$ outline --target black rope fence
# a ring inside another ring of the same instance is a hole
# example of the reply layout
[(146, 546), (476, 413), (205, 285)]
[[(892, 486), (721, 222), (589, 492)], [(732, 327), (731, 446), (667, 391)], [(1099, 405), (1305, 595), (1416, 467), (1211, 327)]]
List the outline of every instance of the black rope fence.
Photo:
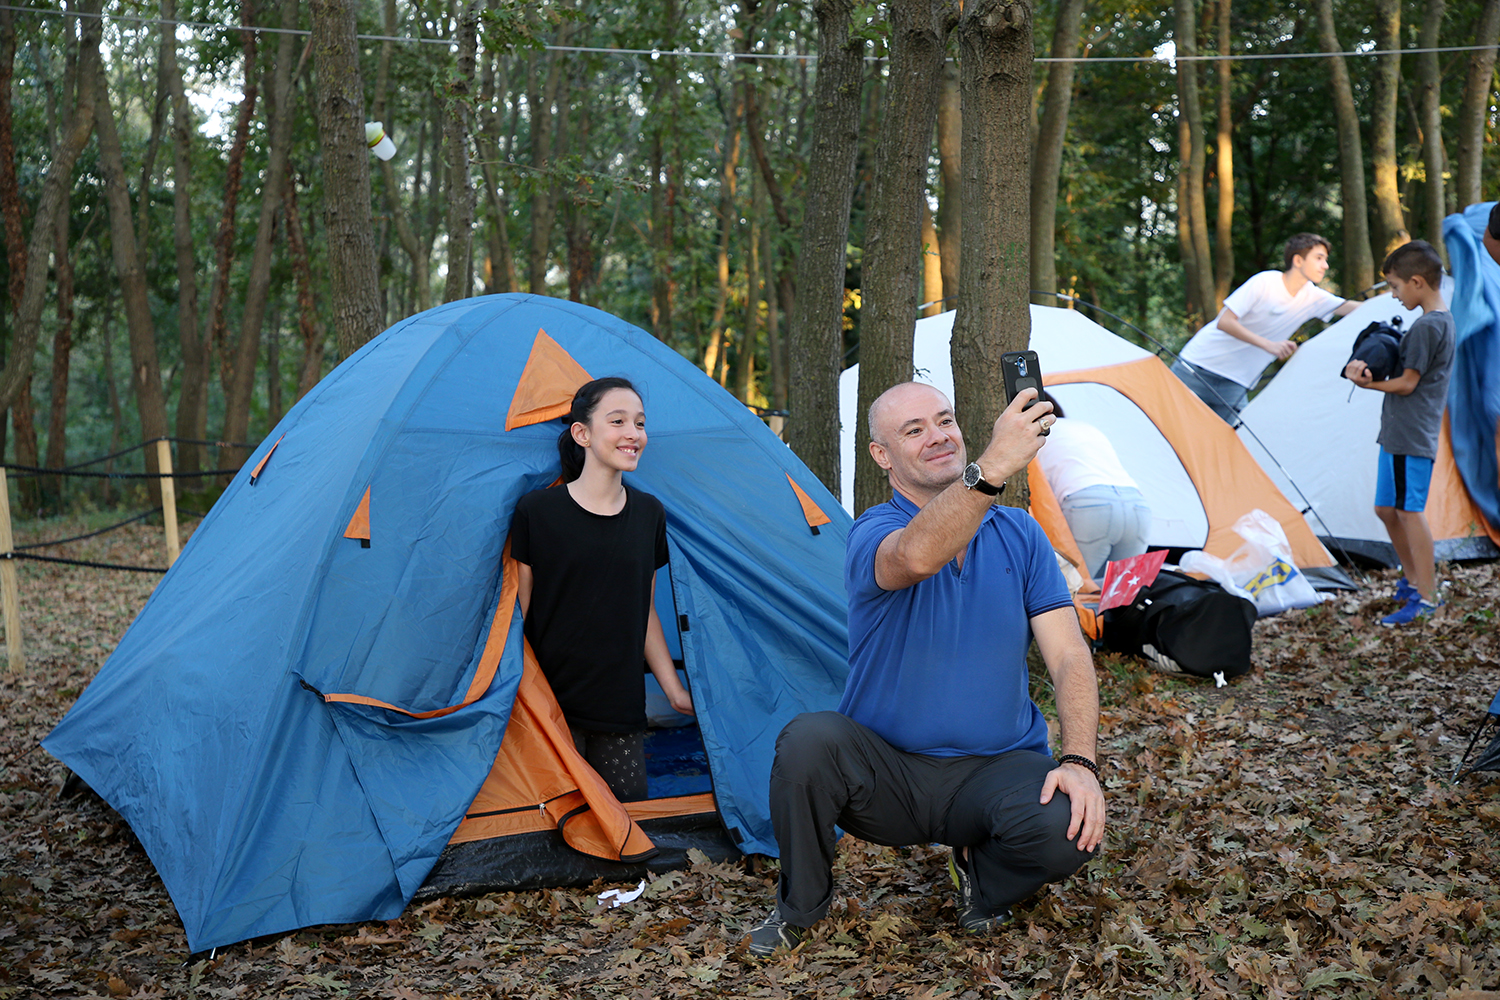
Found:
[(18, 553), (34, 549), (57, 546), (98, 536), (139, 521), (161, 512), (163, 508), (159, 506), (116, 523), (90, 532), (60, 539), (38, 542), (14, 546), (14, 551)]
[(0, 559), (11, 560), (26, 560), (100, 569), (163, 574), (167, 572), (167, 567), (144, 567), (122, 564), (105, 563), (87, 560), (78, 560), (40, 555), (28, 552), (15, 551), (7, 553), (0, 553)]

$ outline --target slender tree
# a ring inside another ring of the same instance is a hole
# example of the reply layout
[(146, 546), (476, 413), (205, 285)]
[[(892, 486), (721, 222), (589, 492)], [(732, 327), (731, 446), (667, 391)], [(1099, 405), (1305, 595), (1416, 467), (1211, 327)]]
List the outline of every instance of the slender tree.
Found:
[(1216, 64), (1217, 85), (1217, 134), (1215, 150), (1215, 167), (1217, 195), (1214, 258), (1215, 267), (1212, 312), (1216, 315), (1222, 308), (1224, 298), (1229, 294), (1234, 271), (1233, 222), (1235, 191), (1232, 102), (1231, 23), (1231, 0), (1218, 0), (1216, 14), (1218, 60)]
[(1343, 289), (1346, 295), (1355, 295), (1374, 284), (1374, 272), (1366, 208), (1365, 179), (1359, 123), (1350, 80), (1336, 32), (1331, 0), (1314, 0), (1320, 46), (1326, 52), (1337, 128), (1341, 171), (1341, 200), (1343, 220), (1343, 240), (1340, 250), (1343, 260)]
[(1446, 211), (1444, 172), (1446, 160), (1442, 134), (1441, 75), (1438, 54), (1435, 50), (1440, 43), (1441, 28), (1445, 7), (1445, 0), (1425, 0), (1419, 47), (1426, 50), (1417, 57), (1420, 125), (1425, 176), (1422, 186), (1426, 227), (1425, 238), (1436, 248), (1446, 264), (1447, 256), (1442, 234), (1442, 224)]
[(1456, 206), (1459, 210), (1484, 200), (1481, 181), (1483, 176), (1485, 139), (1493, 101), (1497, 51), (1500, 47), (1500, 0), (1484, 0), (1474, 31), (1473, 43), (1478, 46), (1469, 56), (1464, 89), (1457, 122), (1457, 161), (1455, 173)]
[(1186, 200), (1178, 206), (1178, 216), (1186, 258), (1190, 306), (1206, 316), (1214, 309), (1214, 276), (1208, 238), (1205, 190), (1206, 154), (1205, 134), (1198, 78), (1199, 63), (1194, 60), (1198, 52), (1196, 33), (1197, 19), (1196, 0), (1174, 0), (1177, 87), (1178, 97), (1180, 189)]
[(1397, 244), (1409, 239), (1400, 198), (1396, 144), (1396, 123), (1400, 84), (1401, 0), (1376, 0), (1375, 31), (1378, 49), (1389, 54), (1376, 56), (1370, 99), (1372, 188), (1377, 228), (1375, 233), (1374, 258), (1381, 259)]
[[(1005, 405), (1000, 358), (1005, 351), (1026, 349), (1029, 342), (1030, 122), (1034, 11), (1031, 0), (973, 0), (966, 2), (957, 29), (960, 52), (964, 183), (961, 261), (958, 308), (951, 343), (956, 413), (965, 438), (974, 454), (988, 441), (992, 424)], [(1025, 471), (1015, 475), (1001, 500), (1023, 508), (1030, 503)]]
[[(1031, 290), (1042, 293), (1054, 293), (1058, 290), (1055, 247), (1057, 202), (1062, 159), (1072, 98), (1075, 67), (1073, 60), (1080, 51), (1080, 29), (1085, 0), (1061, 0), (1056, 9), (1050, 56), (1063, 61), (1051, 63), (1048, 68), (1044, 107), (1039, 124), (1035, 159), (1031, 168)], [(1044, 305), (1057, 305), (1055, 298), (1045, 294), (1038, 300)]]
[(473, 113), (471, 105), (475, 72), (479, 8), (477, 0), (466, 0), (460, 17), (456, 66), (446, 85), (445, 147), (448, 175), (448, 210), (447, 214), (448, 264), (444, 301), (452, 301), (472, 295), (473, 279), (472, 250), (475, 205), (475, 194), (469, 180), (469, 146)]
[(944, 291), (944, 310), (955, 309), (959, 284), (960, 253), (962, 234), (962, 188), (961, 149), (962, 117), (958, 67), (955, 60), (945, 61), (941, 80), (936, 129), (940, 184), (937, 215), (935, 221), (939, 239), (940, 264)]
[(840, 490), (837, 380), (842, 367), (842, 330), (848, 231), (860, 132), (861, 94), (865, 41), (852, 30), (853, 0), (815, 0), (814, 9), (819, 25), (818, 63), (815, 88), (812, 148), (809, 152), (801, 251), (798, 258), (797, 298), (790, 326), (790, 355), (797, 360), (791, 367), (788, 390), (789, 415), (784, 435), (789, 445), (831, 492)]
[[(383, 192), (398, 243), (409, 260), (417, 310), (424, 311), (432, 307), (432, 290), (427, 242), (419, 239), (411, 221), (412, 213), (401, 202), (401, 189), (392, 160), (378, 160)], [(374, 102), (374, 118), (389, 127), (389, 74), (391, 58), (399, 26), (395, 0), (384, 0), (382, 6), (385, 40), (381, 43)], [(419, 137), (416, 148), (421, 151), (423, 144)]]
[(365, 139), (363, 85), (358, 63), (358, 44), (355, 37), (355, 7), (352, 0), (311, 0), (313, 49), (319, 109), (317, 117), (324, 176), (324, 205), (329, 261), (329, 277), (335, 332), (341, 357), (347, 358), (382, 330), (383, 318), (371, 208), (370, 155)]
[[(857, 413), (866, 413), (876, 397), (887, 389), (912, 377), (913, 335), (923, 271), (922, 221), (926, 202), (926, 174), (937, 110), (938, 88), (948, 37), (957, 9), (945, 0), (892, 0), (889, 6), (890, 34), (887, 93), (877, 144), (874, 189), (868, 205), (861, 282), (860, 364)], [(868, 421), (856, 420), (855, 513), (889, 498), (887, 480), (880, 468), (864, 458), (870, 448)]]

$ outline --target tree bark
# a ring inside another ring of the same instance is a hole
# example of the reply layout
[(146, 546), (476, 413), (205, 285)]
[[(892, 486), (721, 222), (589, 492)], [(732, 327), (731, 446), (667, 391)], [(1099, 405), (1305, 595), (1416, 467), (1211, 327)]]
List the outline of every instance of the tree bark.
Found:
[(509, 235), (509, 207), (505, 191), (501, 185), (497, 168), (501, 158), (501, 126), (498, 106), (501, 96), (509, 92), (507, 77), (502, 71), (497, 84), (497, 64), (503, 57), (485, 52), (481, 79), (481, 130), (478, 140), (482, 145), (481, 169), (490, 223), (485, 228), (490, 260), (488, 290), (493, 293), (513, 292), (517, 285), (514, 258)]
[(313, 45), (319, 106), (318, 126), (325, 183), (324, 217), (327, 233), (330, 286), (336, 338), (341, 357), (346, 359), (382, 330), (383, 318), (371, 208), (369, 153), (364, 134), (363, 84), (359, 68), (353, 3), (349, 0), (311, 0)]
[(798, 260), (796, 303), (789, 330), (791, 364), (788, 391), (789, 415), (785, 431), (786, 442), (826, 487), (837, 495), (840, 488), (838, 377), (842, 367), (842, 331), (848, 232), (859, 138), (865, 41), (850, 31), (854, 0), (815, 0), (814, 9), (819, 25), (819, 54), (815, 86), (812, 146), (809, 155), (801, 249)]
[(1197, 19), (1196, 0), (1174, 0), (1176, 53), (1180, 57), (1176, 64), (1177, 87), (1179, 100), (1180, 170), (1185, 168), (1186, 180), (1182, 188), (1186, 196), (1186, 205), (1179, 204), (1179, 225), (1187, 231), (1191, 251), (1191, 266), (1187, 273), (1194, 282), (1190, 287), (1190, 300), (1205, 317), (1210, 316), (1214, 302), (1214, 275), (1209, 245), (1206, 212), (1205, 183), (1206, 156), (1204, 127), (1198, 80), (1198, 63), (1191, 59), (1198, 54), (1196, 34)]
[(954, 60), (945, 60), (941, 79), (936, 131), (940, 178), (940, 190), (936, 223), (939, 236), (940, 264), (944, 294), (943, 311), (955, 308), (958, 294), (962, 232), (962, 190), (961, 145), (962, 119), (958, 67)]
[[(200, 328), (197, 261), (191, 214), (193, 122), (177, 57), (176, 32), (161, 31), (159, 63), (161, 75), (169, 92), (172, 111), (173, 183), (173, 234), (177, 281), (177, 316), (181, 357), (181, 376), (176, 423), (177, 437), (196, 441), (206, 437), (209, 353)], [(203, 469), (203, 446), (179, 443), (175, 466), (185, 473), (195, 473)], [(176, 20), (177, 0), (163, 0), (162, 15), (165, 20)], [(194, 478), (183, 482), (196, 483)]]
[[(547, 295), (546, 278), (556, 213), (555, 181), (553, 174), (554, 117), (566, 110), (557, 106), (567, 55), (554, 51), (546, 55), (545, 78), (540, 92), (532, 92), (529, 101), (532, 111), (530, 127), (532, 149), (533, 191), (531, 202), (531, 227), (528, 263), (528, 290), (534, 294)], [(569, 45), (571, 22), (565, 20), (558, 28), (556, 45), (563, 46)]]
[[(936, 118), (938, 89), (933, 83), (941, 74), (953, 10), (945, 0), (891, 0), (887, 92), (877, 146), (873, 191), (868, 203), (861, 282), (860, 363), (857, 413), (867, 413), (875, 398), (893, 385), (912, 379), (913, 336), (923, 272), (922, 222), (926, 203), (926, 174)], [(856, 420), (854, 513), (890, 498), (887, 477), (872, 461), (860, 460), (869, 450), (868, 420)]]
[(456, 68), (446, 87), (445, 147), (448, 173), (447, 225), (448, 239), (448, 269), (444, 294), (445, 301), (453, 301), (471, 296), (473, 291), (472, 249), (475, 206), (475, 195), (469, 179), (469, 145), (472, 111), (470, 106), (474, 83), (479, 11), (477, 0), (467, 0), (460, 18)]
[[(389, 214), (394, 226), (397, 241), (410, 262), (418, 312), (432, 308), (431, 266), (425, 243), (419, 240), (410, 222), (410, 216), (415, 214), (402, 205), (400, 199), (401, 187), (395, 172), (393, 160), (378, 160), (383, 190)], [(394, 42), (382, 41), (375, 96), (375, 116), (387, 126), (387, 93), (389, 82), (389, 64)], [(395, 0), (384, 0), (382, 5), (384, 30), (389, 39), (396, 37), (399, 30)], [(417, 144), (419, 155), (423, 142), (419, 137)]]
[(1493, 99), (1497, 47), (1500, 43), (1500, 0), (1485, 0), (1474, 33), (1474, 44), (1481, 46), (1470, 54), (1457, 124), (1456, 205), (1458, 211), (1483, 200), (1482, 181), (1484, 163), (1483, 153), (1490, 106)]
[[(972, 456), (987, 444), (993, 423), (1005, 405), (1000, 358), (1005, 351), (1025, 350), (1029, 344), (1030, 121), (1034, 10), (1031, 0), (969, 0), (958, 25), (962, 92), (963, 232), (958, 310), (951, 343), (956, 415)], [(1012, 477), (1001, 501), (1024, 508), (1030, 505), (1025, 470)]]
[(1051, 306), (1060, 304), (1051, 294), (1058, 290), (1055, 248), (1056, 214), (1061, 164), (1072, 98), (1075, 64), (1071, 61), (1080, 51), (1080, 29), (1084, 0), (1061, 0), (1057, 8), (1051, 51), (1052, 57), (1070, 60), (1049, 64), (1045, 96), (1045, 105), (1040, 122), (1031, 179), (1031, 290), (1044, 293), (1039, 304)]
[[(1437, 250), (1446, 267), (1447, 255), (1442, 236), (1442, 227), (1446, 204), (1444, 174), (1446, 157), (1442, 138), (1441, 95), (1441, 71), (1437, 52), (1429, 51), (1418, 54), (1419, 115), (1425, 173), (1422, 189), (1426, 228), (1425, 237)], [(1445, 8), (1445, 0), (1426, 0), (1419, 47), (1428, 50), (1434, 49), (1440, 44), (1441, 26)]]
[(1218, 0), (1217, 9), (1218, 60), (1216, 64), (1217, 86), (1217, 125), (1216, 156), (1217, 198), (1213, 314), (1217, 315), (1229, 293), (1234, 273), (1233, 222), (1235, 189), (1234, 180), (1232, 97), (1232, 64), (1228, 57), (1231, 51), (1231, 0)]
[(719, 193), (719, 225), (716, 260), (717, 293), (710, 328), (710, 338), (705, 350), (704, 367), (708, 375), (724, 386), (729, 334), (726, 328), (727, 309), (730, 292), (730, 246), (739, 216), (737, 200), (737, 174), (740, 155), (741, 135), (740, 124), (744, 109), (739, 104), (741, 89), (735, 86), (730, 97), (731, 108), (726, 108), (726, 133), (722, 148)]
[(936, 229), (930, 204), (924, 189), (921, 204), (922, 275), (921, 316), (926, 317), (936, 316), (943, 311), (942, 301), (944, 296), (942, 281), (940, 240)]
[(1376, 211), (1375, 258), (1382, 259), (1392, 249), (1409, 238), (1400, 201), (1396, 143), (1396, 123), (1400, 77), (1401, 21), (1400, 0), (1376, 0), (1375, 32), (1377, 49), (1391, 53), (1375, 57), (1375, 70), (1370, 99), (1372, 188)]
[(1356, 295), (1371, 286), (1374, 280), (1365, 192), (1365, 179), (1359, 123), (1349, 76), (1334, 26), (1332, 0), (1315, 0), (1319, 42), (1328, 59), (1333, 104), (1337, 126), (1341, 169), (1341, 197), (1343, 221), (1343, 240), (1341, 249), (1344, 279), (1342, 291), (1347, 296)]
[(295, 399), (300, 401), (320, 380), (325, 341), (324, 331), (317, 317), (310, 262), (297, 202), (295, 179), (289, 178), (284, 195), (289, 253), (296, 282), (298, 306), (298, 326), (303, 345), (303, 357)]
[[(131, 376), (140, 422), (142, 440), (148, 442), (168, 435), (167, 414), (146, 280), (136, 238), (129, 194), (126, 185), (122, 148), (101, 67), (96, 70), (98, 95), (95, 110), (99, 155), (110, 224), (113, 262), (122, 298), (129, 336), (132, 372)], [(149, 447), (145, 449), (146, 468), (151, 474), (159, 471), (155, 447)], [(161, 503), (161, 482), (154, 479), (148, 481), (152, 503)]]
[[(222, 440), (226, 442), (249, 442), (249, 419), (262, 333), (270, 291), (272, 256), (288, 170), (292, 125), (291, 72), (294, 64), (298, 0), (281, 0), (281, 32), (274, 66), (268, 72), (269, 155), (260, 195), (260, 211), (250, 270), (245, 288), (241, 330), (236, 344), (224, 343), (220, 359), (225, 404)], [(220, 449), (220, 468), (238, 468), (250, 455), (246, 449), (232, 447)]]
[(75, 103), (42, 184), (40, 195), (32, 219), (32, 230), (28, 241), (24, 288), (18, 299), (14, 333), (9, 349), (7, 363), (0, 375), (0, 412), (14, 404), (24, 390), (29, 389), (47, 287), (47, 260), (56, 243), (55, 218), (72, 183), (72, 169), (95, 127), (99, 82), (100, 0), (86, 0), (79, 9), (82, 14)]
[[(69, 199), (66, 195), (55, 218), (56, 246), (54, 260), (57, 277), (56, 310), (56, 327), (52, 346), (50, 406), (45, 464), (48, 468), (62, 468), (66, 463), (67, 415), (74, 316), (74, 270), (71, 256)], [(41, 481), (43, 507), (60, 512), (64, 484), (61, 476), (51, 476)]]

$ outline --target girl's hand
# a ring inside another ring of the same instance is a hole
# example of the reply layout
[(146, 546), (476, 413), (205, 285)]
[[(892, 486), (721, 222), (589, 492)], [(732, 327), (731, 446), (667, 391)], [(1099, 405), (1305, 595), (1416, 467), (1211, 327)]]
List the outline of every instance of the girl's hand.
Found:
[(675, 710), (682, 714), (695, 715), (690, 693), (679, 685), (676, 691), (668, 694), (669, 702)]

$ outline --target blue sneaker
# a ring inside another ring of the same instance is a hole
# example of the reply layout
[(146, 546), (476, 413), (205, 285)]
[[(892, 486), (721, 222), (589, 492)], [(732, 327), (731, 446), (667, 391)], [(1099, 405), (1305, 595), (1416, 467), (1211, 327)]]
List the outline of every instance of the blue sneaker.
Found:
[(1410, 601), (1412, 597), (1419, 595), (1419, 591), (1411, 585), (1407, 577), (1402, 576), (1397, 582), (1393, 597), (1398, 604), (1404, 605)]
[(1435, 604), (1424, 600), (1418, 592), (1401, 608), (1381, 620), (1381, 625), (1388, 627), (1405, 626), (1419, 619), (1428, 618), (1440, 607), (1442, 602)]

